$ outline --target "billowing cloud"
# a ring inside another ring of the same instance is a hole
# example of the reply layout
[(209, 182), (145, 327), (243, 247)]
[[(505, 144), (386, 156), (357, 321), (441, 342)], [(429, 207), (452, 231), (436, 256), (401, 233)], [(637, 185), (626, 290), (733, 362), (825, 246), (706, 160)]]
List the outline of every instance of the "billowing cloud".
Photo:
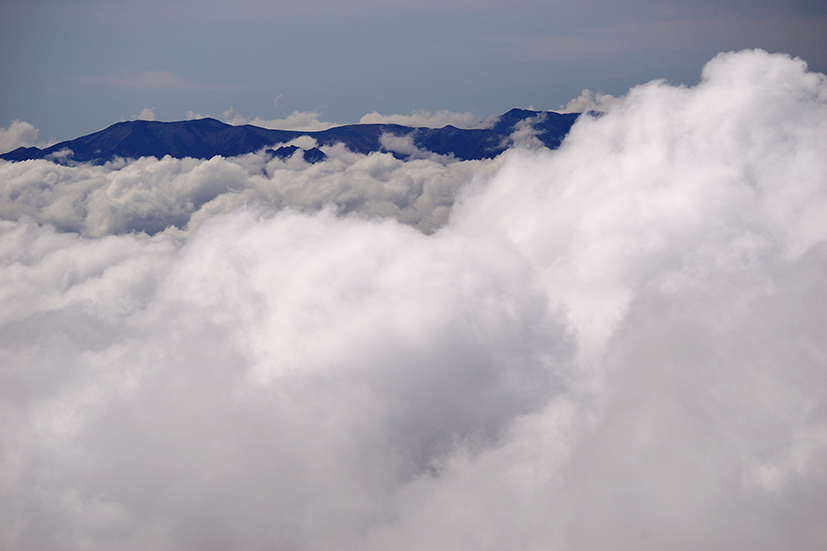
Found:
[[(447, 222), (451, 206), (459, 189), (472, 180), (494, 170), (502, 160), (459, 162), (434, 155), (408, 162), (394, 158), (391, 153), (364, 155), (351, 153), (341, 145), (322, 147), (329, 160), (312, 166), (303, 160), (301, 152), (285, 160), (273, 158), (264, 151), (232, 159), (217, 157), (209, 160), (145, 158), (126, 164), (122, 161), (99, 166), (84, 165), (60, 166), (47, 160), (0, 164), (0, 218), (12, 221), (26, 215), (44, 224), (89, 236), (102, 236), (115, 233), (142, 232), (153, 234), (166, 230), (176, 234), (189, 233), (207, 218), (253, 203), (263, 203), (274, 209), (290, 208), (316, 212), (329, 204), (343, 213), (358, 213), (371, 217), (392, 217), (428, 233)], [(310, 136), (302, 136), (286, 144), (308, 149), (318, 145)]]
[(558, 112), (565, 113), (584, 113), (590, 111), (605, 111), (617, 98), (611, 95), (599, 92), (593, 92), (585, 88), (578, 97), (571, 100), (564, 106), (561, 105)]
[(539, 132), (534, 125), (543, 122), (547, 117), (546, 112), (541, 112), (536, 115), (522, 120), (515, 125), (514, 130), (508, 138), (508, 146), (514, 146), (531, 149), (536, 149), (544, 147), (538, 136)]
[(458, 128), (472, 129), (477, 128), (486, 128), (497, 121), (493, 118), (481, 119), (472, 113), (468, 112), (460, 113), (443, 110), (435, 112), (424, 110), (413, 111), (410, 115), (383, 115), (374, 111), (363, 116), (359, 122), (363, 124), (373, 124), (377, 123), (392, 124), (415, 127), (441, 128), (448, 125), (452, 125)]
[(27, 147), (31, 147), (36, 144), (39, 130), (26, 121), (14, 120), (9, 124), (8, 128), (0, 128), (0, 152), (5, 153), (22, 146)]
[(136, 119), (141, 120), (153, 121), (156, 120), (155, 108), (144, 108), (136, 118)]
[[(795, 58), (748, 51), (720, 55), (706, 65), (701, 83), (691, 89), (655, 82), (635, 88), (597, 117), (582, 117), (558, 151), (520, 149), (479, 165), (329, 151), (325, 163), (268, 161), (258, 154), (231, 160), (140, 160), (125, 166), (65, 167), (41, 161), (2, 164), (3, 208), (0, 237), (0, 543), (4, 549), (400, 549), (643, 549), (822, 550), (827, 544), (827, 364), (827, 279), (827, 82)], [(430, 235), (400, 222), (399, 214), (329, 208), (315, 198), (363, 194), (364, 206), (456, 172), (466, 174), (447, 223)], [(201, 224), (188, 232), (124, 233), (123, 213), (184, 212), (192, 224), (194, 205)], [(313, 208), (288, 208), (271, 189)], [(86, 218), (93, 212), (109, 225), (95, 225)]]
[(0, 153), (5, 153), (21, 147), (29, 147), (36, 146), (42, 149), (53, 145), (58, 142), (53, 139), (38, 141), (39, 129), (25, 121), (13, 120), (7, 128), (0, 128)]

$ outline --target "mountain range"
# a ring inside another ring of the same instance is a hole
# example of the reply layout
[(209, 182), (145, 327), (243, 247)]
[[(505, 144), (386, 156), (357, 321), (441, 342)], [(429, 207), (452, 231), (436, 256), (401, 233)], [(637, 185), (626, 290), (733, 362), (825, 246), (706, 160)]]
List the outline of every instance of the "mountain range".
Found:
[[(325, 153), (319, 148), (341, 143), (355, 153), (389, 152), (400, 158), (407, 158), (422, 153), (428, 154), (451, 155), (460, 160), (494, 158), (519, 140), (533, 137), (550, 149), (557, 148), (579, 115), (575, 113), (564, 114), (548, 111), (513, 109), (495, 119), (487, 128), (461, 129), (450, 125), (440, 128), (412, 127), (395, 124), (355, 124), (339, 126), (319, 131), (274, 130), (250, 125), (233, 126), (211, 118), (173, 122), (137, 120), (117, 123), (103, 130), (42, 149), (35, 147), (22, 147), (1, 155), (0, 159), (15, 161), (46, 158), (60, 163), (85, 162), (100, 164), (119, 158), (130, 159), (151, 156), (161, 158), (167, 155), (176, 158), (211, 158), (217, 155), (233, 157), (263, 150), (275, 157), (288, 158), (301, 149), (306, 161), (313, 163), (326, 159)], [(314, 138), (318, 146), (304, 149), (295, 145), (282, 145), (302, 136)]]

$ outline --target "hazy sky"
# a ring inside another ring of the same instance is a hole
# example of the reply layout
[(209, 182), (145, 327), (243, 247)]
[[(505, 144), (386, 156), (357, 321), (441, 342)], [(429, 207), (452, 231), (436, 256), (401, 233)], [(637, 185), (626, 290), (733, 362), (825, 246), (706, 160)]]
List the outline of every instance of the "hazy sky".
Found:
[(682, 2), (622, 0), (617, 2), (513, 0), (465, 0), (404, 2), (391, 0), (232, 1), (149, 0), (141, 2), (90, 0), (0, 0), (0, 127), (21, 119), (41, 129), (40, 139), (68, 140), (153, 109), (158, 120), (180, 120), (190, 112), (217, 117), (229, 109), (243, 117), (283, 118), (295, 111), (317, 111), (322, 119), (341, 123), (356, 122), (367, 112), (407, 114), (415, 110), (473, 112), (481, 116), (497, 115), (513, 107), (556, 109), (585, 89), (623, 95), (631, 86), (661, 77), (673, 83), (697, 84), (702, 65), (720, 51), (756, 47), (802, 57), (814, 71), (827, 72), (827, 7), (820, 1), (739, 0)]

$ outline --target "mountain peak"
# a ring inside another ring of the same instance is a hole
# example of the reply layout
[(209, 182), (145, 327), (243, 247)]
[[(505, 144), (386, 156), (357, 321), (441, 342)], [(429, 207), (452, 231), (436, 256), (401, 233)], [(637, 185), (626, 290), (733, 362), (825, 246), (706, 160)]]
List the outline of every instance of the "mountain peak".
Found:
[[(461, 129), (449, 124), (443, 128), (411, 127), (395, 124), (356, 124), (339, 126), (320, 131), (275, 130), (249, 125), (233, 126), (213, 118), (207, 118), (168, 122), (141, 120), (118, 122), (103, 130), (43, 149), (22, 147), (0, 156), (3, 160), (12, 161), (47, 158), (62, 162), (68, 161), (101, 164), (116, 158), (162, 157), (167, 155), (177, 158), (210, 158), (216, 155), (230, 157), (247, 154), (291, 141), (301, 136), (311, 136), (321, 147), (342, 143), (352, 151), (365, 154), (382, 151), (389, 151), (400, 157), (407, 157), (407, 153), (388, 150), (383, 142), (383, 136), (410, 137), (414, 146), (420, 150), (441, 155), (451, 155), (460, 160), (492, 158), (500, 154), (511, 144), (510, 137), (517, 129), (518, 124), (530, 124), (540, 143), (552, 149), (558, 147), (578, 115), (519, 109), (515, 108), (500, 116), (495, 124), (485, 129)], [(317, 151), (311, 155), (315, 163), (322, 159)], [(56, 154), (67, 150), (72, 152), (58, 159)]]

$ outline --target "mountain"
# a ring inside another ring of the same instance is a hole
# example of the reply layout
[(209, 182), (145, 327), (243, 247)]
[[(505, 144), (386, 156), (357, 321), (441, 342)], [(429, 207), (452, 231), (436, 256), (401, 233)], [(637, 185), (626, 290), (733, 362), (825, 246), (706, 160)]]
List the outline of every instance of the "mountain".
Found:
[[(0, 156), (3, 160), (12, 161), (46, 158), (59, 162), (88, 162), (99, 164), (118, 158), (161, 157), (168, 155), (177, 158), (210, 158), (216, 155), (231, 157), (254, 152), (289, 142), (301, 136), (311, 136), (320, 147), (341, 143), (355, 153), (390, 152), (401, 158), (408, 158), (420, 151), (452, 156), (461, 160), (493, 158), (512, 145), (517, 137), (528, 138), (533, 136), (549, 149), (557, 148), (579, 115), (517, 109), (513, 109), (495, 120), (487, 129), (460, 129), (450, 125), (441, 128), (411, 127), (393, 124), (357, 124), (340, 126), (320, 131), (295, 131), (267, 129), (250, 125), (232, 126), (211, 118), (173, 122), (164, 122), (139, 120), (117, 123), (101, 131), (43, 149), (35, 147), (22, 147)], [(287, 158), (300, 149), (296, 146), (284, 146), (266, 150), (270, 155)], [(318, 147), (303, 151), (305, 160), (312, 162), (324, 161), (325, 155)]]

